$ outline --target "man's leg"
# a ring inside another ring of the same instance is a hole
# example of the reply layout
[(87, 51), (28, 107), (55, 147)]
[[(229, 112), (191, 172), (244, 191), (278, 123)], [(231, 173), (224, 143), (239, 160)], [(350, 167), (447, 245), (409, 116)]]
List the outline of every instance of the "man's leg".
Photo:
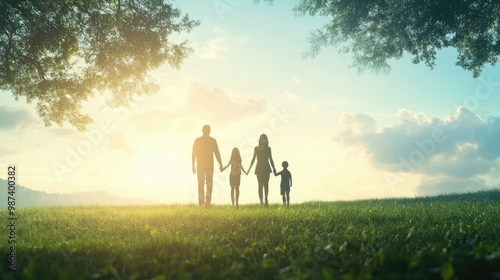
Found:
[(206, 173), (206, 182), (207, 188), (205, 198), (205, 207), (209, 207), (211, 202), (212, 191), (213, 183), (213, 166), (210, 167), (212, 168), (207, 168)]
[(198, 184), (198, 190), (199, 206), (203, 206), (204, 205), (205, 197), (204, 191), (205, 177), (205, 170), (199, 167), (198, 168), (197, 172)]

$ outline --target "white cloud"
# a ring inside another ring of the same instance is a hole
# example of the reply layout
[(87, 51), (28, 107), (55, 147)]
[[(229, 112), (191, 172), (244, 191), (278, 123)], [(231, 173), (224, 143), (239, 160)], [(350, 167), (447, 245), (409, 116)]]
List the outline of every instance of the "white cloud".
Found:
[(283, 94), (287, 100), (292, 101), (299, 101), (301, 100), (300, 97), (295, 94), (291, 92), (286, 90), (286, 91), (283, 92)]
[(367, 132), (375, 132), (377, 129), (377, 121), (370, 116), (366, 114), (360, 113), (343, 113), (339, 119), (339, 123), (346, 128), (344, 132), (348, 134), (344, 136), (340, 140), (345, 139), (350, 140), (354, 140), (353, 135), (359, 135), (363, 134)]
[(33, 119), (28, 111), (16, 109), (10, 107), (0, 106), (0, 130), (8, 130), (13, 129), (24, 126), (34, 123), (34, 119)]
[(486, 182), (480, 178), (476, 179), (466, 179), (449, 177), (447, 178), (432, 179), (426, 180), (422, 180), (419, 184), (419, 193), (427, 195), (435, 195), (447, 193), (469, 192), (484, 188)]
[(109, 135), (108, 144), (107, 143), (108, 148), (115, 150), (120, 151), (128, 155), (132, 155), (134, 152), (133, 153), (133, 148), (126, 142), (124, 134), (120, 133), (114, 133)]
[(148, 111), (131, 117), (131, 123), (136, 130), (145, 135), (149, 135), (160, 134), (160, 135), (166, 131), (176, 117), (179, 117), (175, 113), (162, 110), (150, 110)]
[(296, 85), (300, 85), (301, 83), (300, 78), (299, 80), (298, 76), (295, 75), (292, 79), (292, 80)]
[(240, 120), (246, 117), (258, 115), (266, 112), (270, 102), (262, 98), (243, 97), (235, 96), (219, 88), (213, 88), (199, 83), (193, 82), (188, 91), (188, 97), (187, 108), (190, 113), (198, 116), (207, 121), (213, 121), (220, 124), (228, 123)]
[(243, 44), (249, 41), (249, 37), (244, 36), (242, 37), (237, 37), (229, 36), (226, 31), (218, 27), (214, 27), (213, 32), (219, 36), (207, 41), (201, 52), (200, 57), (207, 60), (224, 60), (226, 55), (232, 52), (232, 50), (235, 46)]
[(311, 110), (312, 111), (316, 111), (318, 110), (317, 105), (318, 104), (314, 101), (309, 101), (311, 102), (308, 102), (309, 107)]
[(160, 109), (152, 109), (133, 116), (130, 118), (130, 122), (134, 129), (143, 136), (156, 137), (162, 137), (168, 134), (179, 133), (188, 129), (193, 126), (193, 114), (187, 111), (187, 108), (183, 108), (175, 111), (171, 111)]
[(381, 169), (394, 173), (402, 178), (409, 174), (420, 175), (423, 179), (418, 189), (423, 194), (454, 191), (450, 188), (455, 183), (456, 187), (455, 191), (467, 190), (466, 185), (476, 188), (485, 186), (484, 181), (480, 177), (488, 175), (500, 164), (500, 147), (497, 143), (500, 138), (500, 117), (493, 117), (485, 121), (469, 109), (460, 107), (453, 113), (443, 118), (430, 118), (422, 113), (412, 114), (409, 110), (402, 109), (397, 114), (397, 124), (379, 128), (375, 119), (368, 115), (360, 113), (350, 114), (343, 114), (340, 119), (340, 124), (345, 128), (336, 135), (334, 139), (345, 146), (361, 149), (367, 154), (372, 164)]
[(226, 33), (227, 32), (223, 29), (217, 26), (216, 26), (212, 28), (212, 31), (216, 34), (220, 34), (225, 35)]

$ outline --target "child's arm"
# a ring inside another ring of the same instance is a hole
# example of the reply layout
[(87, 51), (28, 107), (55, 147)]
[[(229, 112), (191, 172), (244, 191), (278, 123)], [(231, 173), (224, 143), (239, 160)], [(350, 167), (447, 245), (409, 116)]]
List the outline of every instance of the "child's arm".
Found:
[(281, 175), (282, 171), (278, 172), (279, 173), (274, 172), (275, 177), (276, 176)]
[(244, 172), (247, 176), (248, 174), (245, 170), (241, 164), (240, 163), (240, 168), (243, 172), (243, 174)]
[(230, 164), (230, 160), (227, 165), (221, 169), (221, 173), (222, 172), (226, 169), (227, 169), (227, 168)]

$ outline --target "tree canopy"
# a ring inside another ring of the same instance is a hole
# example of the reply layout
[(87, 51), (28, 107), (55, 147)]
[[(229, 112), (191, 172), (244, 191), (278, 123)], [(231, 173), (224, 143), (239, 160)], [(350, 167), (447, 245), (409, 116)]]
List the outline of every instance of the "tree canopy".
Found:
[(17, 100), (24, 96), (28, 102), (36, 102), (36, 109), (46, 126), (56, 124), (61, 125), (67, 121), (80, 130), (84, 130), (92, 120), (89, 116), (81, 112), (82, 102), (95, 95), (109, 93), (108, 105), (114, 106), (126, 105), (133, 95), (149, 94), (155, 92), (157, 87), (146, 80), (147, 73), (165, 63), (169, 63), (174, 68), (179, 68), (182, 62), (192, 50), (186, 41), (174, 43), (169, 40), (172, 34), (190, 31), (200, 23), (191, 19), (165, 0), (0, 0), (0, 90), (10, 91)]
[[(500, 1), (496, 0), (302, 0), (293, 8), (297, 15), (318, 15), (332, 18), (327, 24), (313, 32), (311, 38), (311, 50), (306, 54), (314, 58), (325, 47), (338, 46), (341, 52), (353, 54), (353, 66), (362, 71), (366, 69), (391, 70), (387, 60), (402, 58), (404, 51), (413, 56), (413, 63), (423, 62), (431, 68), (435, 65), (437, 51), (449, 47), (455, 48), (458, 53), (456, 65), (472, 72), (474, 77), (478, 77), (486, 64), (496, 64), (500, 51)], [(267, 2), (274, 2), (274, 0), (263, 0)]]

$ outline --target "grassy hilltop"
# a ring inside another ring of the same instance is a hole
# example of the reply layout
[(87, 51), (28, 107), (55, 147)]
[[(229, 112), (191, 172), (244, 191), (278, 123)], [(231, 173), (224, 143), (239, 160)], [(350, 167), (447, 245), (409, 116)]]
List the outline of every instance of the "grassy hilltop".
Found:
[[(244, 205), (237, 209), (226, 206), (214, 206), (209, 209), (202, 209), (192, 205), (40, 207), (17, 210), (16, 244), (17, 248), (17, 272), (7, 271), (5, 249), (8, 245), (5, 237), (2, 245), (3, 259), (0, 266), (0, 279), (236, 279), (500, 279), (500, 190), (422, 198), (367, 200), (344, 202), (311, 202), (293, 205), (288, 209), (276, 204), (266, 208), (255, 205)], [(1, 211), (0, 218), (6, 222), (7, 211)]]

